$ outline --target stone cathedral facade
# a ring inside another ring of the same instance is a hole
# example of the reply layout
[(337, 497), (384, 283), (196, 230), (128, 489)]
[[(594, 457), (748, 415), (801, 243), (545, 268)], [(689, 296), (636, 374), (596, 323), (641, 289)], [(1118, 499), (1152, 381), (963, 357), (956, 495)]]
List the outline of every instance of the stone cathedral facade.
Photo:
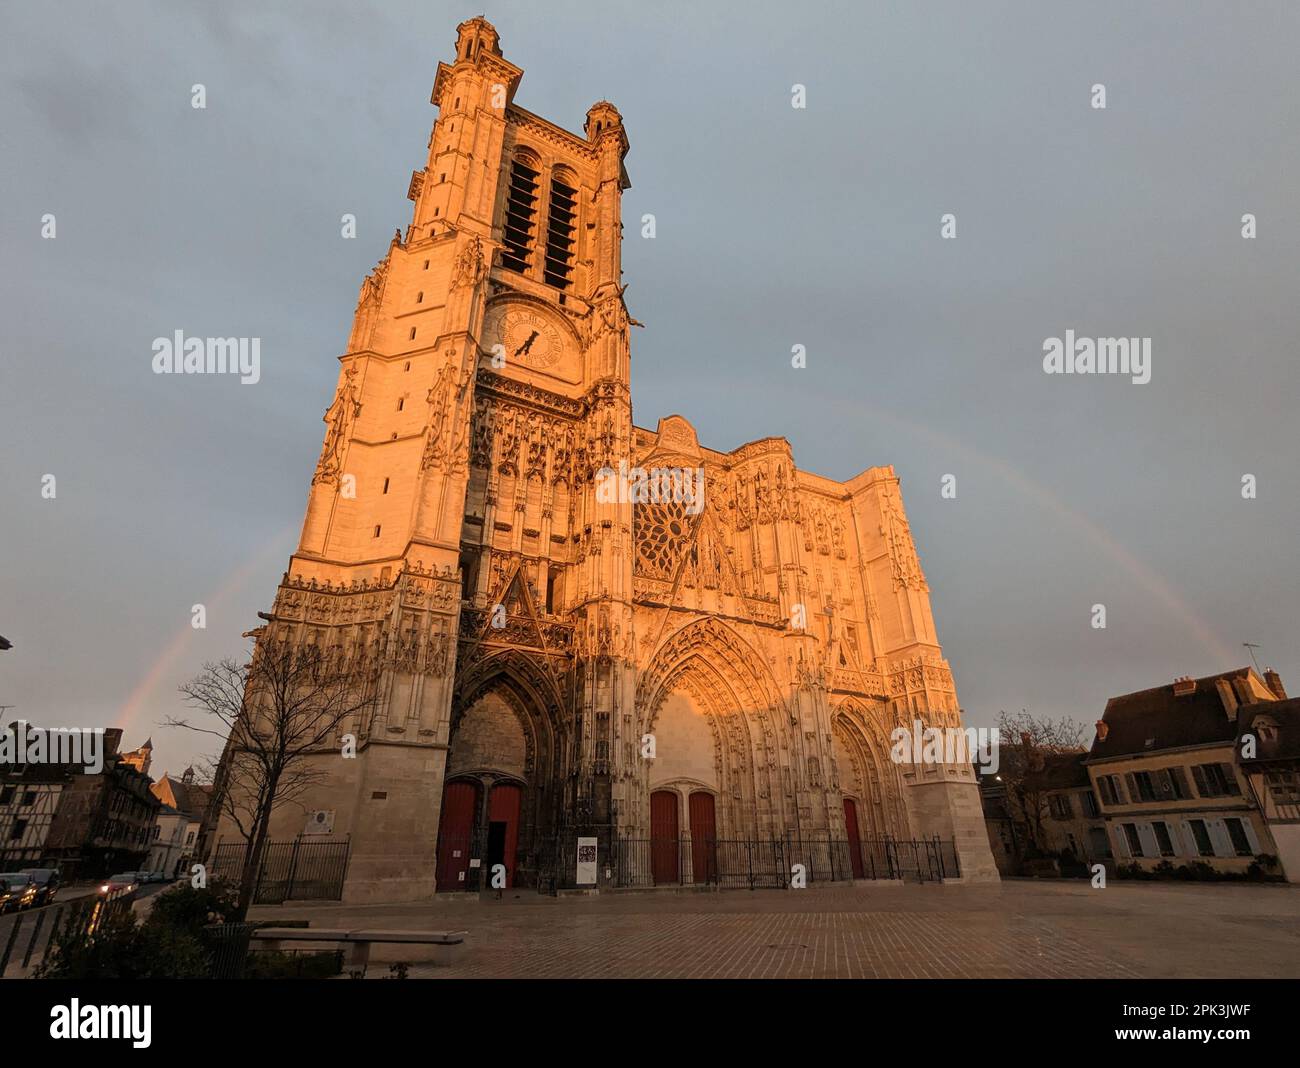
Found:
[[(926, 585), (892, 467), (874, 467), (843, 483), (799, 469), (784, 437), (768, 437), (726, 452), (703, 446), (687, 419), (670, 415), (651, 429), (634, 424), (629, 379), (631, 319), (623, 298), (620, 208), (629, 143), (617, 109), (597, 102), (577, 135), (516, 104), (522, 71), (503, 56), (495, 28), (478, 17), (460, 25), (454, 61), (438, 65), (427, 165), (411, 177), (412, 221), (363, 283), (312, 483), (300, 542), (258, 638), (316, 645), (334, 656), (377, 665), (374, 706), (350, 725), (357, 755), (321, 752), (310, 792), (275, 814), (273, 838), (293, 838), (312, 823), (352, 842), (345, 899), (414, 899), (465, 886), (469, 859), (505, 862), (512, 885), (528, 885), (556, 838), (595, 834), (606, 851), (617, 838), (936, 837), (956, 840), (964, 878), (996, 877), (970, 767), (892, 764), (889, 733), (898, 724), (961, 725), (953, 678), (938, 643)], [(597, 492), (600, 472), (640, 468), (703, 470), (700, 502), (609, 500)]]

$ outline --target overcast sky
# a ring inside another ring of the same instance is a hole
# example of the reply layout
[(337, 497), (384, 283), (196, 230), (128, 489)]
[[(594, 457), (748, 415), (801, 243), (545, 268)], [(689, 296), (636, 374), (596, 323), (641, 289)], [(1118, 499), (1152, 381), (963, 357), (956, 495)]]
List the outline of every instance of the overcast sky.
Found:
[[(603, 3), (498, 2), (489, 9), (506, 57), (526, 70), (516, 102), (576, 132), (590, 103), (606, 97), (621, 109), (630, 139), (624, 266), (632, 315), (634, 419), (646, 427), (677, 411), (716, 449), (784, 434), (800, 467), (843, 480), (872, 465), (896, 466), (961, 703), (973, 725), (993, 724), (1002, 707), (1093, 722), (1109, 696), (1249, 663), (1246, 640), (1300, 692), (1297, 439), (1300, 189), (1300, 9), (1293, 4), (864, 3)], [(45, 725), (124, 725), (130, 747), (153, 735), (158, 776), (213, 748), (159, 722), (180, 709), (175, 687), (209, 660), (241, 653), (294, 548), (360, 281), (409, 219), (408, 176), (425, 162), (435, 64), (452, 56), (456, 24), (479, 10), (439, 3), (167, 3), (8, 5), (0, 48), (0, 315), (0, 631), (15, 647), (0, 654), (0, 705)], [(262, 338), (262, 382), (151, 374), (151, 339), (175, 332)], [(1043, 374), (1043, 340), (1065, 333), (1152, 338), (1152, 380)], [(644, 241), (634, 220), (654, 213), (658, 237)], [(342, 213), (358, 216), (358, 239), (340, 239)], [(190, 628), (192, 604), (207, 605), (207, 630)], [(942, 214), (956, 214), (957, 239), (940, 238)], [(808, 368), (790, 368), (791, 345), (806, 345)], [(1258, 499), (1242, 499), (1242, 475), (1258, 477)], [(192, 84), (206, 85), (207, 109), (191, 108)], [(943, 475), (956, 475), (957, 499), (940, 498)], [(1257, 239), (1240, 236), (1246, 212), (1258, 217)], [(791, 107), (793, 84), (807, 86), (807, 108)], [(1089, 625), (1096, 603), (1107, 606), (1106, 630)], [(44, 214), (56, 215), (57, 238), (41, 239)], [(1106, 109), (1090, 107), (1095, 83), (1105, 84)], [(55, 500), (40, 496), (47, 473), (57, 476)]]

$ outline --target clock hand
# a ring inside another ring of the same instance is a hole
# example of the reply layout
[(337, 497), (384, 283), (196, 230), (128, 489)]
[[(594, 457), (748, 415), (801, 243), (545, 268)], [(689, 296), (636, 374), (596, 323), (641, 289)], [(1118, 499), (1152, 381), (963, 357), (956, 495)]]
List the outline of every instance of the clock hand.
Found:
[(515, 354), (517, 357), (526, 353), (530, 350), (532, 345), (539, 335), (537, 331), (533, 331), (527, 340)]

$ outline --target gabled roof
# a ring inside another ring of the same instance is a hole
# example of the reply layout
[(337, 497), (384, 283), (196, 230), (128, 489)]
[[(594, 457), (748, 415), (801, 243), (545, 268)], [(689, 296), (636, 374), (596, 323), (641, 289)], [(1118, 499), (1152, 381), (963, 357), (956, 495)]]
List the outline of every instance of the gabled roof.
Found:
[(191, 819), (198, 820), (203, 819), (208, 809), (212, 788), (211, 784), (186, 783), (169, 775), (164, 775), (161, 781), (151, 787), (153, 793), (166, 804), (170, 805)]
[(1090, 786), (1090, 777), (1083, 762), (1089, 755), (1087, 751), (1080, 749), (1076, 751), (1046, 753), (1044, 756), (1044, 767), (1039, 771), (1031, 772), (1025, 776), (1025, 783), (1028, 787), (1042, 791), (1048, 791)]
[(1243, 704), (1250, 703), (1269, 691), (1264, 682), (1249, 666), (1194, 680), (1194, 689), (1180, 695), (1175, 693), (1175, 688), (1186, 689), (1193, 682), (1175, 683), (1110, 698), (1101, 720), (1107, 727), (1106, 738), (1095, 738), (1089, 755), (1090, 760), (1233, 741), (1237, 734), (1236, 716), (1231, 717), (1218, 684), (1222, 680), (1231, 690), (1235, 700)]

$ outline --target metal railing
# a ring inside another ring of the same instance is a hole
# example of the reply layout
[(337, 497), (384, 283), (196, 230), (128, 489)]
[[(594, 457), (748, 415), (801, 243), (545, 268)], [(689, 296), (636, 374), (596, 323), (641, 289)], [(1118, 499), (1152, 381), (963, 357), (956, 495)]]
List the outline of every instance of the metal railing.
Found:
[[(301, 837), (288, 841), (270, 842), (265, 845), (253, 904), (280, 904), (287, 900), (340, 900), (348, 865), (350, 849), (350, 840), (317, 840), (310, 837)], [(242, 876), (246, 842), (217, 843), (209, 868), (209, 877), (219, 877), (237, 886)]]
[(34, 964), (41, 964), (60, 941), (67, 941), (93, 934), (106, 920), (128, 910), (135, 897), (135, 888), (123, 888), (107, 893), (98, 893), (63, 903), (47, 905), (36, 909), (10, 912), (0, 917), (0, 978), (6, 977), (6, 970), (25, 971)]
[[(939, 881), (960, 876), (960, 866), (954, 840), (930, 839), (804, 837), (791, 835), (768, 839), (694, 839), (690, 837), (613, 838), (598, 858), (599, 884), (621, 888), (650, 888), (658, 886), (711, 886), (740, 889), (789, 888), (795, 877), (795, 865), (801, 866), (801, 876), (807, 885), (864, 880)], [(553, 841), (542, 869), (549, 877), (537, 885), (544, 892), (576, 886), (575, 840), (567, 837)]]

